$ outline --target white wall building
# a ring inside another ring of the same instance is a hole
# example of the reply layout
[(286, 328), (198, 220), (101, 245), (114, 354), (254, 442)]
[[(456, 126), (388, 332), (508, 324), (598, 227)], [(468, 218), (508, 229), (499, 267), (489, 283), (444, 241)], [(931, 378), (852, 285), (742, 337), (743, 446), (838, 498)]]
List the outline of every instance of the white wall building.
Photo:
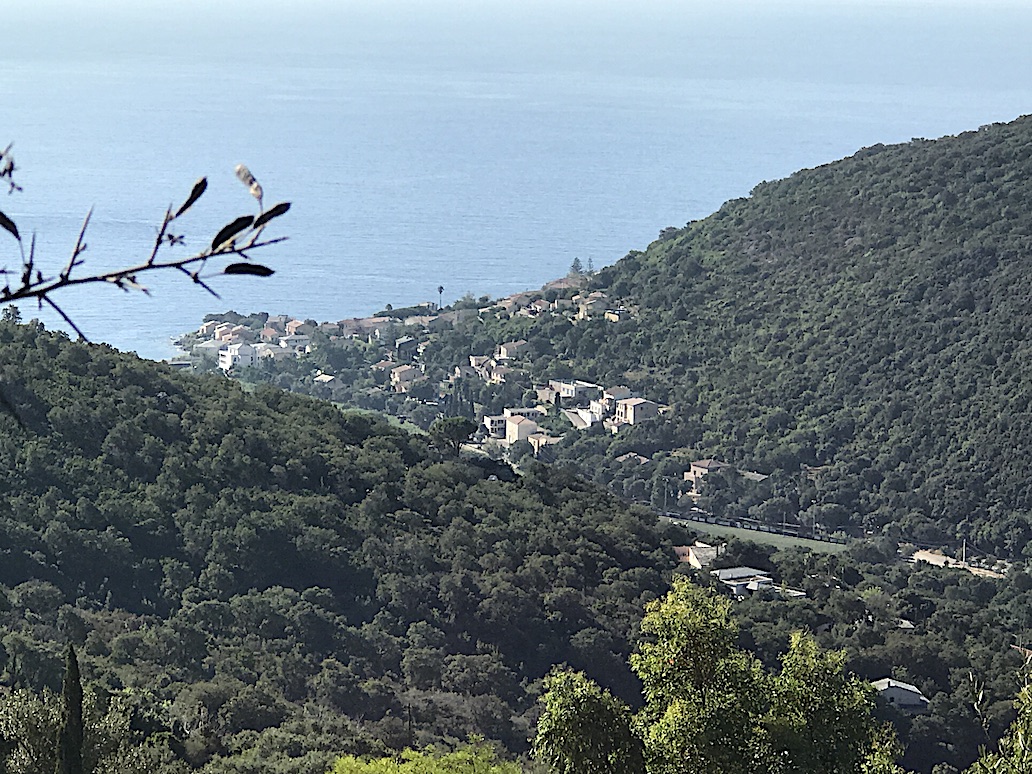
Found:
[(219, 357), (218, 364), (219, 368), (225, 371), (235, 368), (253, 367), (257, 361), (257, 355), (254, 347), (246, 343), (235, 343), (227, 346), (219, 351)]

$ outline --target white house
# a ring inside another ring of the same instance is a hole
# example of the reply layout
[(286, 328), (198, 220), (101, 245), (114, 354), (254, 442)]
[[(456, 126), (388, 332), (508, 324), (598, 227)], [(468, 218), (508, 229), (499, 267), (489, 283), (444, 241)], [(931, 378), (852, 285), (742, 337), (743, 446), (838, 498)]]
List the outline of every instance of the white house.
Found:
[(296, 351), (303, 351), (306, 346), (310, 343), (311, 339), (307, 334), (289, 334), (279, 338), (279, 345), (282, 347), (292, 349)]
[(550, 380), (549, 385), (559, 396), (565, 402), (573, 401), (577, 402), (594, 398), (601, 392), (601, 388), (596, 384), (580, 380), (563, 381), (557, 380)]
[(632, 425), (657, 418), (659, 408), (657, 403), (641, 398), (627, 398), (616, 402), (615, 420), (619, 422)]
[(220, 323), (214, 328), (213, 337), (218, 340), (222, 340), (229, 336), (234, 326), (229, 323)]
[(220, 350), (226, 346), (222, 341), (212, 339), (193, 346), (192, 353), (202, 358), (213, 359), (217, 359)]
[(219, 351), (219, 356), (218, 365), (221, 370), (228, 371), (233, 368), (238, 368), (253, 367), (257, 361), (257, 355), (254, 347), (249, 344), (243, 343), (231, 344)]
[(740, 597), (756, 591), (773, 588), (773, 580), (767, 572), (756, 568), (748, 567), (736, 567), (710, 571), (712, 575), (720, 582), (729, 587), (734, 595)]
[(485, 415), (482, 419), (482, 424), (490, 435), (497, 438), (501, 438), (505, 436), (506, 415)]
[(580, 408), (574, 408), (572, 409), (562, 409), (561, 412), (573, 426), (576, 430), (583, 430), (594, 424), (597, 420), (595, 416), (590, 409)]
[(393, 368), (390, 373), (390, 380), (393, 387), (396, 392), (403, 393), (407, 392), (416, 383), (426, 378), (422, 371), (417, 367), (406, 365)]
[(506, 444), (510, 446), (521, 441), (528, 440), (531, 435), (538, 432), (538, 424), (526, 416), (507, 416), (505, 422), (505, 436)]
[(916, 686), (887, 677), (872, 682), (872, 684), (882, 698), (890, 704), (905, 712), (912, 714), (919, 714), (928, 711), (929, 701)]
[(521, 340), (506, 342), (499, 345), (497, 352), (497, 359), (502, 360), (515, 359), (525, 352), (529, 346), (527, 340)]

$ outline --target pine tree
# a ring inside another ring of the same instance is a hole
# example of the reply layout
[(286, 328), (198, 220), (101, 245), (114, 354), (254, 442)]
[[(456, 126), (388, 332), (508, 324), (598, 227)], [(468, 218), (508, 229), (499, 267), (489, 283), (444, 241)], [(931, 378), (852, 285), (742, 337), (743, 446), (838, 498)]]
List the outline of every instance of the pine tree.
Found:
[(83, 744), (83, 720), (82, 716), (83, 694), (79, 669), (74, 647), (69, 643), (66, 655), (66, 667), (62, 685), (62, 696), (63, 702), (61, 720), (56, 739), (57, 747), (55, 774), (83, 774), (82, 752)]

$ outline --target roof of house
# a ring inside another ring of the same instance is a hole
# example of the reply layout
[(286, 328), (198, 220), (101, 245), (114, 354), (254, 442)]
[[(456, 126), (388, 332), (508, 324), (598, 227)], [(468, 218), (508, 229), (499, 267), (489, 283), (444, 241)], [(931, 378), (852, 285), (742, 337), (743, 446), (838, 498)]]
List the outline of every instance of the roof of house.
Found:
[(916, 686), (887, 677), (871, 682), (875, 689), (881, 692), (893, 687), (899, 688), (915, 694), (925, 701), (928, 701), (922, 692)]
[(532, 433), (528, 438), (528, 440), (535, 441), (540, 444), (551, 444), (560, 442), (563, 438), (549, 435), (547, 432), (539, 431), (540, 432)]
[(730, 464), (713, 459), (702, 459), (691, 463), (692, 467), (701, 468), (707, 470), (717, 470), (723, 468), (730, 467)]
[(422, 371), (417, 367), (409, 365), (402, 365), (391, 369), (392, 376), (405, 376), (411, 373), (417, 373), (422, 374)]
[(769, 475), (753, 471), (739, 471), (739, 474), (746, 479), (753, 482), (761, 482), (769, 478)]
[(651, 459), (635, 452), (628, 452), (615, 458), (616, 462), (625, 462), (631, 460), (638, 462), (640, 464), (645, 464), (652, 461)]
[(716, 547), (700, 545), (689, 546), (689, 554), (694, 555), (701, 564), (710, 564), (720, 553), (720, 549)]
[(566, 409), (562, 412), (571, 423), (575, 429), (586, 429), (590, 424), (577, 412), (573, 410)]
[(726, 582), (737, 581), (763, 577), (770, 579), (770, 573), (769, 572), (756, 568), (740, 566), (729, 568), (719, 569), (711, 571), (712, 575), (716, 576), (718, 580)]

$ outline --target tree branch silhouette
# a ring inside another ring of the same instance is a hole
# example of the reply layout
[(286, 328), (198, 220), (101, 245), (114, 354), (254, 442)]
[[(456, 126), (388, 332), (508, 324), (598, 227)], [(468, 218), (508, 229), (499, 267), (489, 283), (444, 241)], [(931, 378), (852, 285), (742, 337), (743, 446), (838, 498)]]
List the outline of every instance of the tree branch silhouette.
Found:
[[(186, 238), (177, 228), (178, 220), (194, 206), (207, 190), (207, 178), (198, 179), (182, 204), (174, 210), (171, 205), (166, 209), (148, 257), (140, 263), (111, 270), (92, 272), (82, 270), (87, 245), (86, 238), (93, 212), (92, 207), (85, 217), (67, 262), (58, 274), (45, 274), (38, 265), (35, 234), (30, 238), (27, 253), (24, 239), (14, 220), (0, 210), (0, 229), (18, 242), (21, 268), (13, 270), (0, 266), (0, 306), (27, 299), (35, 300), (40, 308), (46, 306), (54, 310), (84, 342), (88, 337), (52, 296), (69, 287), (96, 284), (111, 284), (125, 291), (150, 292), (139, 280), (155, 272), (172, 270), (183, 273), (194, 283), (217, 298), (218, 294), (208, 281), (213, 277), (223, 275), (271, 276), (274, 272), (271, 268), (251, 261), (251, 253), (284, 241), (286, 237), (265, 238), (264, 233), (271, 222), (290, 210), (290, 203), (282, 202), (265, 210), (263, 202), (264, 190), (245, 165), (237, 165), (235, 173), (257, 203), (258, 214), (237, 216), (219, 230), (204, 249), (178, 256), (171, 254), (174, 249), (186, 246)], [(0, 186), (6, 181), (9, 195), (24, 190), (15, 180), (16, 165), (9, 144), (0, 154)], [(0, 412), (9, 413), (24, 430), (24, 423), (0, 384)]]
[[(31, 238), (26, 255), (24, 240), (15, 222), (0, 210), (0, 227), (18, 242), (21, 255), (21, 268), (16, 271), (0, 268), (0, 276), (8, 279), (0, 290), (0, 305), (27, 299), (35, 299), (39, 306), (48, 305), (84, 340), (89, 340), (80, 328), (51, 296), (68, 287), (91, 284), (110, 283), (125, 291), (150, 292), (139, 280), (140, 276), (160, 271), (175, 270), (183, 273), (193, 282), (217, 298), (218, 294), (208, 282), (211, 277), (221, 275), (271, 276), (275, 271), (265, 266), (251, 261), (251, 252), (285, 241), (286, 237), (266, 238), (262, 235), (270, 223), (287, 212), (291, 205), (285, 201), (267, 209), (263, 209), (263, 190), (249, 170), (240, 164), (235, 172), (258, 203), (258, 214), (239, 216), (222, 227), (204, 249), (178, 257), (168, 255), (170, 251), (185, 244), (185, 236), (175, 230), (178, 219), (193, 207), (207, 189), (207, 178), (199, 179), (184, 202), (174, 211), (171, 205), (166, 209), (149, 256), (138, 264), (101, 272), (74, 274), (84, 263), (83, 255), (87, 249), (86, 237), (93, 211), (87, 213), (67, 263), (58, 275), (45, 275), (38, 266), (35, 236)], [(10, 194), (23, 190), (13, 179), (16, 168), (9, 144), (0, 154), (0, 180), (6, 179)], [(213, 273), (204, 273), (214, 266)]]

